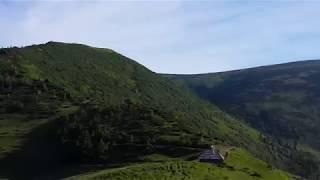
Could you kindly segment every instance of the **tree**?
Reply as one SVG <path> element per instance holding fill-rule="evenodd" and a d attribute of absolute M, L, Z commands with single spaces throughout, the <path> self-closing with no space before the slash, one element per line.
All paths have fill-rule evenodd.
<path fill-rule="evenodd" d="M 97 147 L 97 151 L 99 152 L 97 152 L 100 157 L 104 155 L 108 149 L 108 144 L 104 142 L 104 141 L 101 137 L 100 139 Z"/>
<path fill-rule="evenodd" d="M 81 141 L 80 140 L 81 145 L 80 143 L 80 147 L 84 149 L 89 155 L 91 151 L 91 150 L 93 146 L 93 145 L 90 134 L 88 131 L 89 130 L 84 130 L 83 133 L 83 138 L 82 136 L 83 141 L 81 144 Z"/>

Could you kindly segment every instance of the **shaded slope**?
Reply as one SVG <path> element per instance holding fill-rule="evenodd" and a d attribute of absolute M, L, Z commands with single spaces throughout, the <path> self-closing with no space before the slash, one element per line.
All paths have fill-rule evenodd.
<path fill-rule="evenodd" d="M 319 159 L 320 141 L 320 115 L 318 111 L 320 107 L 320 79 L 320 61 L 303 61 L 301 62 L 262 67 L 226 72 L 219 73 L 192 75 L 166 75 L 166 76 L 177 80 L 187 85 L 199 96 L 217 105 L 223 109 L 248 123 L 252 126 L 271 136 L 277 141 L 289 147 L 312 153 L 311 159 Z"/>
<path fill-rule="evenodd" d="M 29 179 L 37 174 L 44 174 L 52 167 L 56 166 L 59 161 L 59 150 L 56 145 L 51 139 L 49 135 L 48 127 L 53 123 L 54 119 L 62 115 L 68 114 L 77 110 L 77 106 L 72 106 L 66 92 L 46 82 L 32 81 L 27 81 L 12 75 L 9 80 L 4 81 L 4 86 L 0 90 L 0 95 L 1 99 L 0 104 L 0 178 L 19 179 Z"/>

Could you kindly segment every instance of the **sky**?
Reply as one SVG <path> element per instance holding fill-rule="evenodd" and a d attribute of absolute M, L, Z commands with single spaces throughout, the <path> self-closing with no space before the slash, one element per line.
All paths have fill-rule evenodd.
<path fill-rule="evenodd" d="M 320 59 L 320 0 L 213 0 L 209 1 L 199 0 L 190 1 L 138 0 L 119 1 L 99 0 L 0 0 L 0 47 L 17 46 L 23 46 L 54 41 L 81 43 L 98 47 L 110 48 L 135 60 L 152 70 L 161 73 L 191 74 L 223 71 L 302 60 Z"/>

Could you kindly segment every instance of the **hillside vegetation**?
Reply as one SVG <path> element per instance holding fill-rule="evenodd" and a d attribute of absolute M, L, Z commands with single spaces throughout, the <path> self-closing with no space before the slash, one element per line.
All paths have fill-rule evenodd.
<path fill-rule="evenodd" d="M 187 155 L 195 152 L 189 151 L 190 147 L 197 148 L 206 147 L 210 144 L 222 144 L 242 147 L 259 157 L 265 159 L 270 150 L 268 144 L 269 140 L 256 131 L 228 115 L 215 106 L 200 100 L 185 88 L 152 72 L 134 61 L 111 50 L 90 47 L 85 45 L 50 42 L 46 44 L 30 46 L 22 48 L 10 48 L 0 49 L 0 133 L 0 142 L 1 146 L 0 155 L 0 177 L 14 179 L 32 178 L 42 176 L 50 176 L 51 170 L 62 167 L 67 164 L 88 163 L 122 163 L 139 161 L 142 155 L 155 153 L 168 155 L 173 158 Z"/>
<path fill-rule="evenodd" d="M 227 72 L 207 74 L 189 75 L 165 75 L 186 85 L 200 97 L 217 105 L 224 110 L 242 120 L 257 129 L 272 137 L 279 143 L 296 150 L 300 151 L 298 156 L 303 158 L 298 162 L 309 162 L 305 164 L 311 169 L 301 174 L 317 174 L 320 170 L 313 165 L 309 167 L 312 164 L 319 163 L 320 141 L 320 115 L 318 110 L 320 107 L 320 90 L 320 61 L 315 60 L 261 67 Z M 299 169 L 296 166 L 291 169 Z"/>
<path fill-rule="evenodd" d="M 105 106 L 115 106 L 123 104 L 129 101 L 135 104 L 140 104 L 144 106 L 175 113 L 181 115 L 185 122 L 181 124 L 183 129 L 187 131 L 201 134 L 205 136 L 214 135 L 219 133 L 220 138 L 225 134 L 221 131 L 229 130 L 228 136 L 223 137 L 224 142 L 229 137 L 237 133 L 235 128 L 242 128 L 240 125 L 232 128 L 232 124 L 237 122 L 215 107 L 207 104 L 199 100 L 184 88 L 173 83 L 161 77 L 133 61 L 108 49 L 99 49 L 77 44 L 68 44 L 51 42 L 46 44 L 37 46 L 31 46 L 24 48 L 2 49 L 2 55 L 0 58 L 1 63 L 7 63 L 2 67 L 7 67 L 13 74 L 3 73 L 3 81 L 7 78 L 29 80 L 44 82 L 50 82 L 55 86 L 61 88 L 73 97 L 78 103 L 82 100 L 86 100 L 93 104 L 97 104 Z M 229 138 L 228 141 L 232 141 L 235 138 Z"/>

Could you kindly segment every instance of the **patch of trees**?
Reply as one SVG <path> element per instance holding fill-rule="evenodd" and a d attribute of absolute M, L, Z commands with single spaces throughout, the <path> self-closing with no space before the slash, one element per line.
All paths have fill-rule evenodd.
<path fill-rule="evenodd" d="M 293 163 L 289 166 L 292 171 L 295 172 L 299 172 L 301 176 L 310 178 L 311 179 L 314 177 L 319 177 L 320 174 L 319 163 L 316 159 L 311 153 L 298 151 L 292 153 L 292 161 L 297 163 Z"/>
<path fill-rule="evenodd" d="M 164 127 L 165 123 L 175 118 L 173 114 L 159 111 L 151 108 L 135 104 L 129 102 L 119 106 L 113 106 L 101 109 L 90 105 L 85 105 L 81 107 L 79 111 L 73 114 L 62 117 L 57 120 L 58 138 L 66 156 L 70 158 L 69 160 L 85 159 L 96 160 L 102 160 L 107 159 L 120 147 L 134 147 L 139 148 L 144 151 L 152 151 L 154 146 L 159 140 L 161 135 L 169 132 L 171 128 Z"/>
<path fill-rule="evenodd" d="M 308 152 L 305 152 L 297 148 L 296 141 L 291 142 L 288 140 L 281 139 L 274 137 L 269 136 L 265 136 L 263 140 L 266 145 L 267 145 L 264 151 L 259 152 L 259 156 L 264 160 L 278 167 L 286 170 L 290 172 L 294 172 L 294 174 L 311 179 L 314 177 L 319 177 L 319 167 L 320 163 L 314 155 Z"/>
<path fill-rule="evenodd" d="M 71 101 L 71 95 L 63 89 L 55 86 L 51 84 L 46 80 L 29 80 L 12 75 L 7 74 L 3 75 L 0 74 L 0 113 L 23 113 L 28 114 L 32 116 L 43 113 L 53 113 L 60 103 L 64 101 Z"/>

